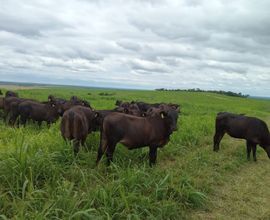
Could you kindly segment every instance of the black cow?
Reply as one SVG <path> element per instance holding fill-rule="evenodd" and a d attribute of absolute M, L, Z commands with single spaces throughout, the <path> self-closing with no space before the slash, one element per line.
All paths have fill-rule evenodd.
<path fill-rule="evenodd" d="M 214 137 L 214 145 L 213 150 L 218 152 L 220 142 L 224 135 L 226 133 L 235 138 L 246 139 L 247 154 L 247 158 L 249 161 L 251 149 L 253 153 L 253 158 L 256 162 L 256 149 L 258 143 L 265 151 L 270 159 L 270 136 L 268 128 L 265 122 L 257 118 L 253 117 L 249 117 L 242 114 L 236 114 L 225 112 L 219 112 L 216 117 L 216 131 Z"/>
<path fill-rule="evenodd" d="M 50 125 L 51 123 L 55 123 L 59 117 L 60 108 L 59 104 L 53 101 L 45 103 L 42 103 L 34 101 L 27 101 L 29 100 L 21 102 L 18 106 L 18 110 L 21 124 L 25 125 L 27 120 L 31 119 L 34 121 L 38 122 L 38 124 L 40 127 L 43 121 L 47 122 L 47 125 Z"/>
<path fill-rule="evenodd" d="M 3 105 L 4 113 L 4 121 L 7 121 L 8 118 L 8 124 L 13 125 L 14 125 L 15 122 L 18 116 L 18 106 L 21 102 L 30 100 L 31 99 L 26 99 L 22 98 L 9 96 L 10 97 L 6 97 L 5 96 Z"/>
<path fill-rule="evenodd" d="M 62 118 L 60 127 L 62 136 L 65 140 L 73 140 L 73 144 L 74 152 L 75 156 L 79 151 L 79 149 L 80 145 L 84 145 L 88 134 L 98 129 L 97 128 L 96 117 L 99 115 L 93 111 L 88 107 L 78 106 L 74 106 L 65 112 Z"/>
<path fill-rule="evenodd" d="M 104 119 L 101 131 L 100 145 L 98 150 L 98 154 L 96 163 L 98 163 L 106 151 L 108 166 L 113 158 L 113 154 L 117 143 L 122 143 L 130 149 L 140 148 L 142 147 L 149 146 L 149 160 L 150 166 L 156 162 L 157 152 L 157 148 L 162 147 L 168 142 L 171 134 L 176 130 L 177 126 L 178 112 L 174 110 L 170 110 L 166 112 L 161 111 L 148 117 L 139 117 L 131 115 L 120 113 L 112 113 L 107 115 Z"/>

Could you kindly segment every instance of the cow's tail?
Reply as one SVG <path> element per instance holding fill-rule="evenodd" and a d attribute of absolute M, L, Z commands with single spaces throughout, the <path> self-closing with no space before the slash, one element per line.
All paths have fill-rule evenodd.
<path fill-rule="evenodd" d="M 63 116 L 61 123 L 61 132 L 64 139 L 72 140 L 73 138 L 73 128 L 74 116 L 74 112 L 69 112 L 68 114 Z"/>
<path fill-rule="evenodd" d="M 66 129 L 68 132 L 69 138 L 72 139 L 74 138 L 74 122 L 75 116 L 74 112 L 70 111 L 68 114 L 68 118 L 66 128 L 68 129 Z"/>
<path fill-rule="evenodd" d="M 106 151 L 108 146 L 108 140 L 106 134 L 106 132 L 103 126 L 102 124 L 100 132 L 100 143 L 99 147 L 98 152 L 96 163 L 97 166 L 98 164 L 101 159 L 103 155 Z"/>

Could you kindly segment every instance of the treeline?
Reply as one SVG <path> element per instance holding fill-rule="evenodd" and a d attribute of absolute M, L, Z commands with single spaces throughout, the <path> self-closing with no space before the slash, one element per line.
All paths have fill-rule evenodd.
<path fill-rule="evenodd" d="M 250 96 L 248 94 L 236 93 L 231 91 L 215 90 L 203 90 L 199 88 L 187 89 L 171 89 L 159 88 L 154 90 L 159 91 L 177 91 L 194 92 L 202 92 L 213 93 L 225 95 L 229 96 L 238 97 L 246 98 Z"/>

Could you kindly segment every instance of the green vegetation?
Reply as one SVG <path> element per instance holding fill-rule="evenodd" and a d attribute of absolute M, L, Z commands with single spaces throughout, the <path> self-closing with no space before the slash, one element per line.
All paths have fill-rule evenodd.
<path fill-rule="evenodd" d="M 245 142 L 225 137 L 221 143 L 221 151 L 215 154 L 212 150 L 212 138 L 214 131 L 214 121 L 216 113 L 220 111 L 228 111 L 256 116 L 270 122 L 269 114 L 270 102 L 263 100 L 245 99 L 210 93 L 200 93 L 169 91 L 149 91 L 99 90 L 73 88 L 50 88 L 19 90 L 19 96 L 45 100 L 49 94 L 65 98 L 75 95 L 88 100 L 95 109 L 112 109 L 116 100 L 140 100 L 148 102 L 169 102 L 181 104 L 181 113 L 178 124 L 179 130 L 172 135 L 171 140 L 163 149 L 159 149 L 158 154 L 157 164 L 153 169 L 148 166 L 148 148 L 129 151 L 119 144 L 114 155 L 114 163 L 109 167 L 105 167 L 105 160 L 101 161 L 99 168 L 95 167 L 96 154 L 99 141 L 99 133 L 92 133 L 87 140 L 87 148 L 81 150 L 77 158 L 74 157 L 70 143 L 65 143 L 60 134 L 59 127 L 59 122 L 49 128 L 44 124 L 40 130 L 37 125 L 30 124 L 23 128 L 14 128 L 6 127 L 1 121 L 0 130 L 0 218 L 5 219 L 13 218 L 18 219 L 183 219 L 198 218 L 207 219 L 209 211 L 217 207 L 211 202 L 219 199 L 218 188 L 226 184 L 231 177 L 240 175 L 247 166 L 257 166 L 254 162 L 246 162 Z M 258 164 L 265 164 L 259 168 L 269 172 L 269 163 L 263 150 L 259 148 L 258 157 Z M 268 177 L 264 185 L 260 184 L 252 189 L 257 191 L 251 194 L 250 201 L 260 193 L 264 192 L 262 188 L 270 184 Z M 269 196 L 268 205 L 259 217 L 267 219 L 269 215 Z M 237 219 L 241 219 L 237 213 L 233 216 Z M 266 176 L 266 171 L 261 173 Z M 265 181 L 262 176 L 260 181 Z M 241 191 L 242 187 L 236 188 Z M 101 93 L 110 95 L 100 95 Z"/>

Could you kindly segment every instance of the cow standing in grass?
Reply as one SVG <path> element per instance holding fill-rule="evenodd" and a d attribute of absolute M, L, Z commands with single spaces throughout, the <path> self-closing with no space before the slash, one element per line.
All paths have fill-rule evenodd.
<path fill-rule="evenodd" d="M 47 122 L 47 125 L 50 125 L 51 123 L 55 123 L 59 117 L 60 109 L 60 108 L 59 104 L 53 101 L 49 102 L 41 103 L 40 102 L 27 100 L 20 103 L 18 107 L 18 113 L 20 117 L 20 124 L 25 125 L 27 121 L 31 119 L 35 122 L 37 122 L 40 127 L 43 121 Z"/>
<path fill-rule="evenodd" d="M 21 98 L 17 97 L 8 97 L 4 98 L 4 121 L 8 121 L 6 122 L 10 125 L 14 125 L 19 114 L 18 112 L 18 108 L 19 104 L 25 101 L 29 101 L 30 99 Z M 33 99 L 32 101 L 34 101 Z"/>
<path fill-rule="evenodd" d="M 178 109 L 165 111 L 159 109 L 155 109 L 152 114 L 147 117 L 139 117 L 125 114 L 121 113 L 112 113 L 108 115 L 104 118 L 101 133 L 100 145 L 98 151 L 97 159 L 96 163 L 98 164 L 104 153 L 106 153 L 107 159 L 108 166 L 113 159 L 113 154 L 117 143 L 121 143 L 130 149 L 134 149 L 149 146 L 149 162 L 151 167 L 156 162 L 157 152 L 157 148 L 162 147 L 168 142 L 171 134 L 177 129 Z"/>
<path fill-rule="evenodd" d="M 3 117 L 4 122 L 6 122 L 8 115 L 10 111 L 10 105 L 13 100 L 18 100 L 19 98 L 18 99 L 18 94 L 12 91 L 8 91 L 5 93 L 5 97 L 1 97 L 0 100 L 0 109 L 3 109 L 4 112 Z"/>
<path fill-rule="evenodd" d="M 247 159 L 250 160 L 250 154 L 252 149 L 254 162 L 257 160 L 256 155 L 256 151 L 258 143 L 265 151 L 270 159 L 270 136 L 268 128 L 265 122 L 257 118 L 253 117 L 248 117 L 244 115 L 233 114 L 226 112 L 222 112 L 217 114 L 216 119 L 216 131 L 214 137 L 214 143 L 213 150 L 218 152 L 220 142 L 226 132 L 228 134 L 232 137 L 246 140 L 247 155 Z"/>
<path fill-rule="evenodd" d="M 87 137 L 89 133 L 98 129 L 97 127 L 97 123 L 96 119 L 98 115 L 99 114 L 91 110 L 91 108 L 82 106 L 75 106 L 64 112 L 62 119 L 60 127 L 61 127 L 61 131 L 62 137 L 66 140 L 73 140 L 74 155 L 78 154 L 80 145 L 84 145 Z"/>

